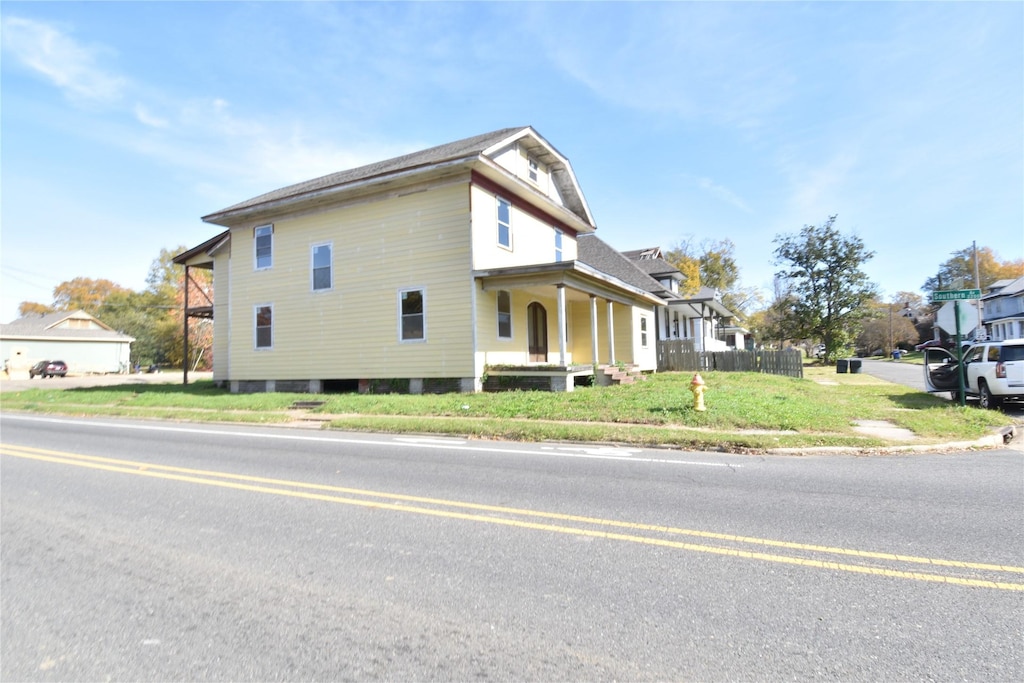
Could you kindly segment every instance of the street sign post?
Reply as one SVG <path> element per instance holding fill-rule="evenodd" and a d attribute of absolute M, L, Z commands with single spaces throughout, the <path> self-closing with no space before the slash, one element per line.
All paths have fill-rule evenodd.
<path fill-rule="evenodd" d="M 955 330 L 955 341 L 956 357 L 958 362 L 959 400 L 961 406 L 966 405 L 965 398 L 965 379 L 963 363 L 963 350 L 961 344 L 961 311 L 960 302 L 964 300 L 976 300 L 981 298 L 981 289 L 965 289 L 959 290 L 933 291 L 931 295 L 932 302 L 953 302 L 954 306 L 953 314 Z"/>
<path fill-rule="evenodd" d="M 962 290 L 932 291 L 931 298 L 932 302 L 945 301 L 969 300 L 981 298 L 981 289 L 966 289 Z"/>

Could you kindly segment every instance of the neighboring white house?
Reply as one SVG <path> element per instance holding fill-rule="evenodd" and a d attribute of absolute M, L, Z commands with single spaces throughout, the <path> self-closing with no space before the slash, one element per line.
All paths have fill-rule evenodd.
<path fill-rule="evenodd" d="M 645 272 L 674 296 L 666 297 L 666 307 L 658 312 L 657 335 L 659 340 L 671 340 L 686 339 L 692 340 L 696 351 L 720 351 L 745 348 L 745 329 L 734 324 L 735 314 L 723 305 L 720 292 L 708 287 L 701 287 L 697 293 L 688 296 L 680 294 L 680 284 L 685 277 L 680 271 L 665 260 L 659 246 L 645 249 L 622 252 L 640 269 Z"/>
<path fill-rule="evenodd" d="M 10 376 L 25 375 L 32 365 L 41 360 L 63 360 L 68 366 L 69 374 L 114 373 L 128 371 L 130 357 L 130 344 L 135 341 L 133 337 L 119 333 L 89 314 L 79 311 L 29 315 L 0 326 L 0 355 Z"/>
<path fill-rule="evenodd" d="M 1024 338 L 1024 276 L 1015 280 L 1000 280 L 990 285 L 982 297 L 983 313 L 982 323 L 990 339 L 997 340 L 1016 338 Z"/>

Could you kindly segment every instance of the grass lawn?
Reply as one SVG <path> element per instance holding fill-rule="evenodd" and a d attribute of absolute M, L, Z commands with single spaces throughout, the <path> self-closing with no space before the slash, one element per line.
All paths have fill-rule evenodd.
<path fill-rule="evenodd" d="M 681 448 L 759 451 L 775 448 L 851 447 L 869 450 L 897 444 L 854 431 L 854 420 L 886 421 L 914 432 L 916 445 L 977 440 L 1012 421 L 1000 412 L 958 407 L 945 400 L 863 374 L 837 374 L 832 367 L 806 366 L 803 380 L 752 373 L 709 372 L 703 375 L 707 384 L 705 413 L 693 410 L 689 383 L 693 373 L 658 373 L 645 382 L 627 386 L 580 388 L 571 393 L 521 392 L 428 395 L 290 394 L 286 393 L 232 394 L 204 380 L 186 386 L 175 384 L 130 385 L 76 389 L 33 389 L 4 393 L 0 405 L 3 411 L 26 411 L 68 415 L 115 416 L 195 421 L 279 424 L 316 420 L 325 428 L 400 433 L 424 433 L 533 441 L 550 440 L 672 446 Z M 325 401 L 318 409 L 291 410 L 294 401 Z"/>

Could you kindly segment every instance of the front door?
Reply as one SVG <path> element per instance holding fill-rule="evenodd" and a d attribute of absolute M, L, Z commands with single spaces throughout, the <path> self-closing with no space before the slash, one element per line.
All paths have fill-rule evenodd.
<path fill-rule="evenodd" d="M 546 310 L 541 304 L 534 302 L 528 305 L 528 332 L 529 358 L 530 362 L 547 362 L 548 351 Z"/>

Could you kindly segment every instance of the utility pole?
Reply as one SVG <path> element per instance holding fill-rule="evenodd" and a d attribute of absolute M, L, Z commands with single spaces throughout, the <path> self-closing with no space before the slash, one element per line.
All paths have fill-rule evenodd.
<path fill-rule="evenodd" d="M 974 261 L 974 288 L 980 290 L 981 288 L 979 272 L 979 262 L 976 241 L 972 241 L 972 245 Z M 978 317 L 978 327 L 984 331 L 982 312 L 982 303 L 980 297 L 976 302 Z M 978 328 L 977 327 L 973 338 L 976 342 L 980 340 Z M 984 337 L 987 338 L 987 333 Z"/>
<path fill-rule="evenodd" d="M 893 305 L 891 302 L 889 305 L 889 341 L 888 350 L 890 354 L 894 352 L 893 333 Z"/>

